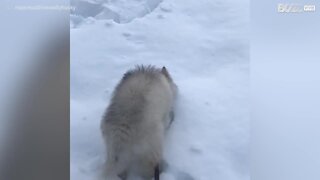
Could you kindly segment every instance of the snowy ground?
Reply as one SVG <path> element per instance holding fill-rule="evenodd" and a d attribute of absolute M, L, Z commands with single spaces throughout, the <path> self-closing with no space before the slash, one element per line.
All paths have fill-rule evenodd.
<path fill-rule="evenodd" d="M 71 180 L 95 180 L 102 165 L 104 158 L 104 148 L 99 129 L 100 120 L 104 111 L 108 104 L 113 89 L 122 76 L 124 72 L 138 64 L 151 64 L 159 67 L 166 66 L 173 77 L 180 90 L 176 110 L 176 117 L 168 135 L 165 151 L 165 159 L 170 165 L 170 171 L 162 175 L 162 180 L 187 180 L 191 178 L 195 180 L 246 180 L 250 178 L 249 167 L 249 57 L 248 23 L 249 15 L 249 1 L 229 0 L 121 0 L 114 1 L 90 0 L 85 1 L 73 0 L 72 2 L 78 9 L 71 14 Z"/>

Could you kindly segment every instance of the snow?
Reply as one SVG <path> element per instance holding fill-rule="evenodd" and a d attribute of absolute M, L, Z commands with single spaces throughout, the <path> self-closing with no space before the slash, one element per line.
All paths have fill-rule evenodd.
<path fill-rule="evenodd" d="M 250 133 L 249 112 L 249 42 L 248 37 L 249 1 L 225 0 L 199 0 L 195 1 L 183 0 L 129 0 L 89 1 L 73 0 L 72 4 L 80 8 L 71 14 L 71 121 L 71 180 L 83 180 L 98 179 L 105 157 L 104 148 L 99 127 L 102 116 L 109 102 L 114 87 L 126 71 L 138 64 L 151 64 L 159 67 L 166 66 L 179 88 L 179 96 L 177 102 L 175 119 L 166 139 L 165 154 L 165 159 L 169 165 L 169 170 L 161 175 L 161 180 L 210 180 L 214 179 L 233 180 L 246 180 L 250 178 L 249 165 L 249 137 Z"/>

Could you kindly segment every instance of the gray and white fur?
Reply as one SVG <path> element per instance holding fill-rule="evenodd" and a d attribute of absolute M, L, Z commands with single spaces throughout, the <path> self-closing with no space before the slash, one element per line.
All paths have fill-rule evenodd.
<path fill-rule="evenodd" d="M 107 155 L 105 176 L 107 180 L 116 180 L 127 179 L 133 176 L 145 180 L 151 180 L 154 174 L 154 170 L 159 164 L 162 159 L 163 144 L 166 131 L 170 125 L 173 119 L 173 108 L 177 90 L 177 87 L 165 67 L 161 68 L 156 68 L 152 66 L 137 66 L 136 68 L 125 73 L 122 79 L 113 92 L 113 96 L 101 123 L 101 128 L 104 139 L 106 143 Z"/>

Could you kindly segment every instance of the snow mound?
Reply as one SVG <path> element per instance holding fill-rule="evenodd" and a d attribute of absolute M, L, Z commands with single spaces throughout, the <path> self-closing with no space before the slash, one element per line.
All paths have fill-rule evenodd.
<path fill-rule="evenodd" d="M 128 23 L 137 18 L 141 18 L 150 13 L 163 1 L 161 0 L 72 0 L 71 5 L 75 7 L 75 11 L 71 12 L 72 18 L 71 20 L 77 21 L 72 23 L 80 23 L 77 20 L 80 18 L 74 18 L 74 16 L 79 16 L 83 18 L 91 17 L 95 17 L 97 19 L 111 19 L 115 22 L 121 24 Z"/>

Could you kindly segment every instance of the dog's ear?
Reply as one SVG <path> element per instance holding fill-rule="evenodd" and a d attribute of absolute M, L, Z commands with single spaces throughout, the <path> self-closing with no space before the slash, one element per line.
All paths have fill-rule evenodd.
<path fill-rule="evenodd" d="M 164 74 L 168 79 L 172 79 L 171 78 L 165 66 L 163 66 L 161 70 L 162 74 Z"/>
<path fill-rule="evenodd" d="M 161 72 L 164 74 L 168 74 L 168 72 L 165 66 L 163 66 Z"/>

